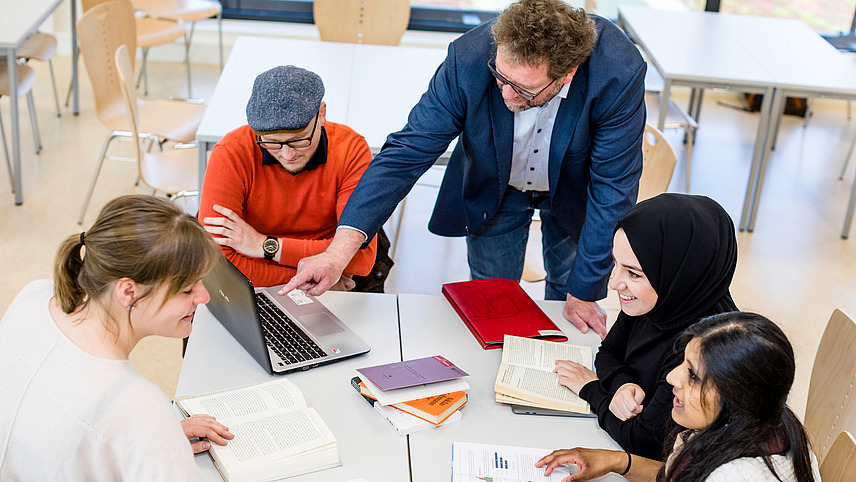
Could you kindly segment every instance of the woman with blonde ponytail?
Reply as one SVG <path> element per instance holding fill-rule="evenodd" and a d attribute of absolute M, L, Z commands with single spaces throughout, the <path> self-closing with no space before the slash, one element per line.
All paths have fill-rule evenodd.
<path fill-rule="evenodd" d="M 167 398 L 155 385 L 137 373 L 128 356 L 139 341 L 150 335 L 180 338 L 188 337 L 196 307 L 210 299 L 201 281 L 219 258 L 219 248 L 195 220 L 166 199 L 136 195 L 120 197 L 108 203 L 88 231 L 68 237 L 59 247 L 54 266 L 54 280 L 37 280 L 26 286 L 10 305 L 0 324 L 0 480 L 196 480 L 202 478 L 191 454 L 207 450 L 210 441 L 223 445 L 234 436 L 211 416 L 198 416 L 179 422 Z M 191 445 L 188 438 L 202 439 Z"/>

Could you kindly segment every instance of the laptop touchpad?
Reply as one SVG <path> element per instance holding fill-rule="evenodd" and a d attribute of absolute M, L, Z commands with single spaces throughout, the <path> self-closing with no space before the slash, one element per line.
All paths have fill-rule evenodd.
<path fill-rule="evenodd" d="M 300 322 L 310 331 L 317 336 L 321 337 L 345 331 L 329 314 L 321 312 L 323 313 L 315 313 L 302 316 L 299 317 Z"/>

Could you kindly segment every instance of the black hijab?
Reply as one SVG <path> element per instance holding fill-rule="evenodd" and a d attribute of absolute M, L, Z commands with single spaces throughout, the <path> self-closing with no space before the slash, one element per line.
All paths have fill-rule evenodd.
<path fill-rule="evenodd" d="M 639 203 L 620 219 L 616 229 L 623 229 L 644 273 L 658 295 L 654 308 L 644 316 L 661 330 L 670 330 L 686 326 L 707 315 L 738 310 L 728 291 L 737 263 L 737 244 L 733 222 L 727 213 L 716 201 L 704 196 L 666 193 Z"/>

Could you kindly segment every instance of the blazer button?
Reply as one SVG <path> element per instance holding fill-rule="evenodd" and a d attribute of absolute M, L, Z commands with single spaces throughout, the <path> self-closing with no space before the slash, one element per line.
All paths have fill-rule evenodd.
<path fill-rule="evenodd" d="M 470 230 L 469 226 L 465 226 L 465 231 L 466 229 L 467 234 L 470 234 Z"/>
<path fill-rule="evenodd" d="M 483 212 L 483 219 L 485 220 L 489 219 L 487 218 L 489 217 L 487 212 L 485 212 L 487 211 Z"/>

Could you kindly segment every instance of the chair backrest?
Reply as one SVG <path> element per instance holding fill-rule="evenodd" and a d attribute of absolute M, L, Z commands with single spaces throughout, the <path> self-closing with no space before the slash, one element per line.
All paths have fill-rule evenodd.
<path fill-rule="evenodd" d="M 114 60 L 121 93 L 124 103 L 129 126 L 134 138 L 135 152 L 141 180 L 148 185 L 148 182 L 143 177 L 142 163 L 144 162 L 144 155 L 140 144 L 139 133 L 139 117 L 138 100 L 134 80 L 133 69 L 126 45 L 120 45 L 114 53 Z"/>
<path fill-rule="evenodd" d="M 84 12 L 87 12 L 94 7 L 107 2 L 113 1 L 115 0 L 82 0 L 82 7 Z"/>
<path fill-rule="evenodd" d="M 856 430 L 856 405 L 852 401 L 856 394 L 856 325 L 848 315 L 836 309 L 830 317 L 821 339 L 812 369 L 806 407 L 805 426 L 811 440 L 813 449 L 822 463 L 836 436 L 843 430 Z"/>
<path fill-rule="evenodd" d="M 836 439 L 823 461 L 820 467 L 821 479 L 825 482 L 851 482 L 856 480 L 856 440 L 850 432 L 846 431 L 842 431 Z"/>
<path fill-rule="evenodd" d="M 124 102 L 119 85 L 114 58 L 117 48 L 122 45 L 126 45 L 129 52 L 136 52 L 136 30 L 133 9 L 128 0 L 117 0 L 104 3 L 93 7 L 83 15 L 77 24 L 78 40 L 86 69 L 93 88 L 97 116 L 101 122 L 111 130 L 130 130 L 125 113 Z M 133 72 L 133 58 L 130 64 Z"/>
<path fill-rule="evenodd" d="M 642 150 L 643 154 L 643 167 L 639 187 L 637 203 L 667 191 L 677 160 L 677 156 L 674 150 L 659 130 L 652 126 L 646 124 L 645 132 L 643 136 Z"/>
<path fill-rule="evenodd" d="M 321 39 L 325 41 L 387 45 L 398 45 L 403 34 L 406 31 L 410 16 L 410 7 L 409 0 L 314 0 L 313 5 L 314 21 L 319 30 Z"/>

